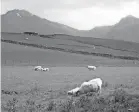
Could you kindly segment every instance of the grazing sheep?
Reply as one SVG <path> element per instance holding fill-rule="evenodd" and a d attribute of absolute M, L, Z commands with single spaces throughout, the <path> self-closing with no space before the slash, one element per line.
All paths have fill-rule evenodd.
<path fill-rule="evenodd" d="M 66 93 L 69 95 L 75 96 L 77 91 L 79 90 L 79 87 L 76 87 L 76 88 L 69 91 Z"/>
<path fill-rule="evenodd" d="M 93 79 L 87 82 L 83 82 L 80 87 L 78 87 L 70 91 L 68 91 L 68 95 L 77 96 L 81 95 L 82 94 L 86 94 L 94 92 L 100 94 L 101 92 L 102 80 L 99 78 L 95 78 L 97 79 Z"/>
<path fill-rule="evenodd" d="M 93 82 L 97 82 L 98 88 L 99 86 L 99 91 L 97 92 L 101 93 L 102 84 L 102 80 L 100 78 L 97 78 L 93 79 L 87 82 L 91 82 L 89 83 Z"/>
<path fill-rule="evenodd" d="M 96 70 L 96 66 L 89 66 L 88 64 L 87 68 L 90 70 Z"/>
<path fill-rule="evenodd" d="M 49 71 L 49 68 L 44 68 L 41 66 L 35 66 L 34 69 L 36 71 Z"/>
<path fill-rule="evenodd" d="M 42 70 L 42 66 L 35 66 L 34 69 L 35 71 Z"/>
<path fill-rule="evenodd" d="M 49 68 L 42 68 L 42 71 L 49 71 Z"/>

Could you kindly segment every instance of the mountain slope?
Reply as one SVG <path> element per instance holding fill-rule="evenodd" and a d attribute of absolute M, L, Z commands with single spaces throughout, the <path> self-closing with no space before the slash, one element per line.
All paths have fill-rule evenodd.
<path fill-rule="evenodd" d="M 49 20 L 44 19 L 32 14 L 27 11 L 23 10 L 12 10 L 3 15 L 1 17 L 2 32 L 16 32 L 16 33 L 28 31 L 37 32 L 43 34 L 49 34 L 58 33 L 73 34 L 73 35 L 75 34 L 77 30 L 62 24 L 57 23 L 49 21 Z"/>
<path fill-rule="evenodd" d="M 105 38 L 119 40 L 130 41 L 135 42 L 139 42 L 139 18 L 136 18 L 130 15 L 129 16 L 125 16 L 127 17 L 121 19 L 117 24 L 110 26 L 95 27 L 95 28 L 89 31 L 85 31 L 88 32 L 87 35 L 88 36 L 101 38 Z"/>
<path fill-rule="evenodd" d="M 103 26 L 99 27 L 96 27 L 90 30 L 86 31 L 81 31 L 80 34 L 82 36 L 92 37 L 99 38 L 103 38 L 110 30 L 112 26 Z"/>
<path fill-rule="evenodd" d="M 105 39 L 105 38 L 112 39 L 128 41 L 137 42 L 139 43 L 139 18 L 136 18 L 132 16 L 128 16 L 120 20 L 117 24 L 110 26 L 106 26 L 96 27 L 90 30 L 86 30 L 84 31 L 75 29 L 65 25 L 58 23 L 49 21 L 49 20 L 41 18 L 28 12 L 29 11 L 21 10 L 12 10 L 1 16 L 1 31 L 4 32 L 12 32 L 19 33 L 27 31 L 36 32 L 47 35 L 50 34 L 59 34 L 59 33 L 77 36 L 88 37 L 102 38 Z"/>
<path fill-rule="evenodd" d="M 105 36 L 105 38 L 115 39 L 120 40 L 131 41 L 135 42 L 139 42 L 139 19 L 132 16 L 128 16 L 120 20 L 120 22 L 114 25 L 111 29 Z"/>

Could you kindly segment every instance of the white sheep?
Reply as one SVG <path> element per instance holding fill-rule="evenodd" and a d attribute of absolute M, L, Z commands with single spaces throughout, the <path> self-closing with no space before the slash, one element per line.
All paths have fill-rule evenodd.
<path fill-rule="evenodd" d="M 42 68 L 42 66 L 35 66 L 34 69 L 36 71 L 43 69 Z"/>
<path fill-rule="evenodd" d="M 49 68 L 42 68 L 42 71 L 49 71 Z"/>
<path fill-rule="evenodd" d="M 80 87 L 76 87 L 76 88 L 69 91 L 66 93 L 69 95 L 75 96 L 77 91 L 78 91 Z"/>
<path fill-rule="evenodd" d="M 88 64 L 87 68 L 90 70 L 96 70 L 97 67 L 95 66 L 89 66 Z"/>
<path fill-rule="evenodd" d="M 87 82 L 83 82 L 80 87 L 78 87 L 69 91 L 68 90 L 68 95 L 77 96 L 81 95 L 82 94 L 86 94 L 95 92 L 96 93 L 100 94 L 101 92 L 102 80 L 99 78 L 95 78 L 97 79 L 93 79 Z"/>

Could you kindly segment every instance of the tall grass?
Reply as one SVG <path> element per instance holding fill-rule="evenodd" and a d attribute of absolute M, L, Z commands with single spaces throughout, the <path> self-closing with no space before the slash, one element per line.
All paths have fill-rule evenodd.
<path fill-rule="evenodd" d="M 59 94 L 62 92 L 58 92 L 54 97 L 54 94 L 52 99 L 49 98 L 45 100 L 43 100 L 44 97 L 48 97 L 52 95 L 53 93 L 47 94 L 46 96 L 46 93 L 41 91 L 40 90 L 38 86 L 36 86 L 29 91 L 28 90 L 28 94 L 24 94 L 28 97 L 22 97 L 24 93 L 16 95 L 19 97 L 15 97 L 15 94 L 8 96 L 14 97 L 4 103 L 3 102 L 5 101 L 2 101 L 2 110 L 10 112 L 54 112 L 129 112 L 127 111 L 135 112 L 139 112 L 139 95 L 137 94 L 130 94 L 123 89 L 125 88 L 114 88 L 114 90 L 113 92 L 106 95 L 103 95 L 103 92 L 100 96 L 96 95 L 91 96 L 83 95 L 82 95 L 78 97 L 70 97 L 68 98 L 65 94 Z M 65 95 L 65 98 L 61 99 L 60 100 L 60 95 L 62 96 Z M 103 88 L 108 86 L 108 83 L 105 83 Z M 23 102 L 21 99 L 21 98 L 25 100 Z M 58 99 L 57 97 L 58 95 Z"/>

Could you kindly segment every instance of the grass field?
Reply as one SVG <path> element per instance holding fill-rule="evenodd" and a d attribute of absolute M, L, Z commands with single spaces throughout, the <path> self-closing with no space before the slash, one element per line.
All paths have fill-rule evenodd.
<path fill-rule="evenodd" d="M 99 77 L 104 81 L 102 82 L 107 84 L 106 88 L 102 88 L 102 92 L 100 96 L 100 98 L 106 98 L 111 96 L 112 92 L 116 90 L 116 88 L 121 88 L 128 93 L 121 93 L 119 97 L 115 92 L 112 94 L 116 94 L 115 98 L 116 97 L 121 98 L 121 95 L 125 94 L 124 98 L 125 96 L 126 98 L 126 94 L 134 95 L 139 95 L 139 77 L 138 75 L 139 71 L 138 67 L 98 67 L 96 71 L 89 71 L 87 68 L 83 67 L 50 67 L 50 71 L 48 72 L 38 72 L 40 71 L 34 72 L 33 67 L 27 66 L 19 66 L 21 67 L 13 66 L 3 66 L 2 69 L 2 74 L 1 76 L 2 80 L 1 84 L 2 86 L 2 90 L 9 91 L 7 92 L 14 91 L 15 91 L 19 94 L 9 94 L 3 93 L 1 99 L 2 97 L 2 109 L 6 111 L 7 110 L 11 110 L 11 108 L 17 109 L 19 111 L 25 110 L 31 112 L 30 108 L 35 109 L 34 111 L 39 111 L 37 107 L 39 105 L 46 105 L 48 111 L 50 107 L 54 109 L 53 105 L 54 101 L 55 103 L 58 107 L 56 108 L 59 108 L 59 102 L 60 100 L 61 104 L 66 106 L 67 107 L 70 105 L 61 102 L 70 100 L 72 102 L 83 98 L 86 96 L 82 96 L 77 99 L 77 98 L 72 101 L 67 95 L 67 91 L 72 89 L 78 86 L 83 82 L 87 80 L 89 80 L 93 78 Z M 139 105 L 139 99 L 136 99 L 132 101 L 137 105 L 133 106 L 122 107 L 122 110 L 123 109 L 137 109 Z M 68 111 L 65 107 L 61 106 L 64 111 Z M 30 103 L 31 107 L 28 107 L 29 104 L 26 104 L 27 102 Z M 42 112 L 45 110 L 46 111 L 45 109 L 41 107 L 41 109 L 44 109 Z M 113 105 L 117 105 L 118 104 L 114 103 Z M 88 104 L 89 103 L 85 104 L 87 106 Z M 120 102 L 118 105 L 121 105 Z M 121 107 L 118 107 L 119 110 Z M 62 110 L 58 111 L 62 112 Z M 137 112 L 139 111 L 135 111 L 133 112 Z M 26 105 L 24 108 L 25 103 Z M 85 108 L 82 107 L 84 110 Z M 139 96 L 136 97 L 139 98 Z M 93 103 L 90 104 L 93 105 Z M 31 103 L 34 102 L 33 104 Z M 79 112 L 81 111 L 76 111 Z"/>
<path fill-rule="evenodd" d="M 85 66 L 89 64 L 97 65 L 102 66 L 138 66 L 139 64 L 138 60 L 137 62 L 136 60 L 136 64 L 134 64 L 134 61 L 130 60 L 126 60 L 112 59 L 101 57 L 96 56 L 84 55 L 72 53 L 67 53 L 59 51 L 47 50 L 35 48 L 24 46 L 16 45 L 8 43 L 3 43 L 2 41 L 1 45 L 2 51 L 1 50 L 2 62 L 2 66 L 5 65 L 13 65 L 11 66 L 19 65 L 17 66 L 24 65 L 29 65 L 27 66 L 36 65 L 42 65 L 57 66 L 55 65 L 62 66 Z"/>
<path fill-rule="evenodd" d="M 139 78 L 138 75 L 139 71 L 138 67 L 98 67 L 96 71 L 89 71 L 87 68 L 83 67 L 50 67 L 50 72 L 37 72 L 33 70 L 33 67 L 12 67 L 8 66 L 10 67 L 2 67 L 2 88 L 8 88 L 6 87 L 13 89 L 12 87 L 11 86 L 15 87 L 14 89 L 18 89 L 19 89 L 20 91 L 22 86 L 23 88 L 25 83 L 25 88 L 23 90 L 28 87 L 29 87 L 29 83 L 31 84 L 35 82 L 42 86 L 47 88 L 50 87 L 54 89 L 58 89 L 63 88 L 67 86 L 74 86 L 74 84 L 80 84 L 86 80 L 92 79 L 96 77 L 99 77 L 110 84 L 114 84 L 112 85 L 119 84 L 125 84 L 139 87 L 139 81 L 138 83 Z M 16 85 L 17 83 L 17 87 Z"/>
<path fill-rule="evenodd" d="M 9 43 L 1 42 L 1 55 L 2 57 L 1 78 L 2 96 L 1 94 L 2 108 L 2 112 L 14 112 L 18 111 L 23 112 L 45 112 L 50 111 L 55 112 L 119 112 L 127 112 L 129 108 L 134 112 L 138 112 L 139 102 L 139 61 L 117 59 L 113 59 L 96 56 L 78 54 L 45 49 L 42 49 L 25 46 L 17 45 Z M 82 96 L 72 99 L 67 96 L 67 91 L 74 88 L 79 85 L 83 82 L 97 77 L 100 77 L 103 81 L 103 85 L 102 92 L 100 96 L 91 96 L 93 97 Z M 11 38 L 32 42 L 45 42 L 42 44 L 48 44 L 48 46 L 54 45 L 58 47 L 61 46 L 65 48 L 76 49 L 80 50 L 84 49 L 88 50 L 92 50 L 92 45 L 86 44 L 81 43 L 69 40 L 64 41 L 49 39 L 40 38 L 40 40 L 36 40 L 39 37 L 31 36 L 29 37 L 34 40 L 24 40 L 24 35 L 15 34 L 10 36 Z M 138 53 L 126 51 L 115 50 L 100 46 L 97 46 L 95 50 L 98 52 L 108 52 L 119 55 L 119 54 L 126 55 L 138 56 Z M 41 65 L 45 67 L 50 67 L 50 72 L 33 71 L 33 67 L 37 65 Z M 90 71 L 85 67 L 88 65 L 95 65 L 99 67 L 95 71 Z M 9 39 L 9 33 L 8 36 Z"/>
<path fill-rule="evenodd" d="M 49 47 L 53 47 L 66 49 L 76 51 L 85 51 L 91 53 L 111 54 L 117 56 L 126 56 L 139 57 L 139 50 L 138 52 L 139 44 L 137 43 L 128 42 L 112 40 L 107 39 L 109 40 L 98 39 L 86 37 L 82 38 L 83 37 L 75 37 L 63 35 L 55 35 L 50 36 L 51 38 L 44 38 L 37 36 L 30 36 L 23 34 L 16 34 L 2 33 L 2 38 L 6 40 L 10 40 L 19 41 L 25 43 L 36 44 L 45 46 Z M 24 39 L 27 38 L 28 38 L 28 40 Z M 94 48 L 95 45 L 95 50 Z"/>

